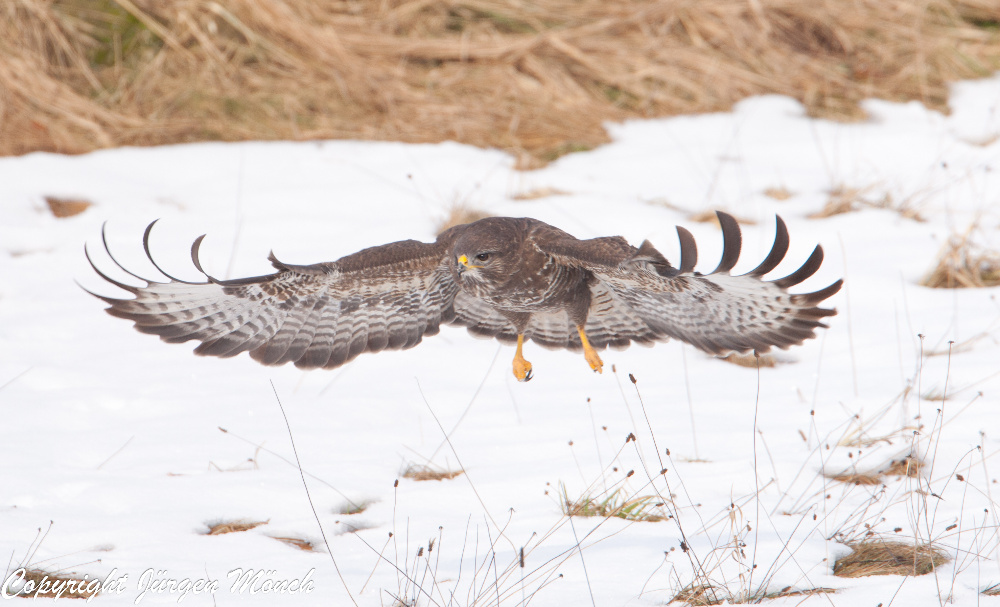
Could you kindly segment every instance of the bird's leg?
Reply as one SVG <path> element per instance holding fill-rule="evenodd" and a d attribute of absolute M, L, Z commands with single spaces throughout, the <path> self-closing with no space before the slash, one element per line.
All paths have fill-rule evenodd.
<path fill-rule="evenodd" d="M 585 358 L 592 370 L 598 373 L 602 373 L 603 362 L 594 348 L 590 344 L 582 325 L 578 325 L 577 328 L 584 352 Z"/>
<path fill-rule="evenodd" d="M 528 382 L 532 377 L 532 367 L 531 363 L 524 359 L 522 351 L 524 338 L 523 334 L 518 334 L 516 351 L 513 361 L 513 373 L 519 382 Z"/>

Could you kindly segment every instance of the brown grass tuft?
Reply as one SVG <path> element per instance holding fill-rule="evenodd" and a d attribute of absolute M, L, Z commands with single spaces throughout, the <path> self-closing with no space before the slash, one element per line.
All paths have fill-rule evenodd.
<path fill-rule="evenodd" d="M 746 593 L 733 593 L 725 588 L 700 583 L 690 585 L 684 588 L 668 601 L 668 604 L 683 603 L 694 607 L 730 604 L 740 604 L 759 603 L 763 600 L 772 600 L 787 597 L 800 597 L 836 593 L 835 589 L 822 587 L 807 589 L 795 589 L 790 586 L 777 591 L 750 594 Z"/>
<path fill-rule="evenodd" d="M 996 583 L 984 589 L 981 594 L 989 596 L 1000 596 L 1000 583 Z"/>
<path fill-rule="evenodd" d="M 779 187 L 774 187 L 768 188 L 763 191 L 764 195 L 778 201 L 784 201 L 790 199 L 794 194 L 783 186 Z"/>
<path fill-rule="evenodd" d="M 790 587 L 787 587 L 775 593 L 768 593 L 765 598 L 771 599 L 795 596 L 811 596 L 823 594 L 833 594 L 837 592 L 836 589 L 830 588 L 820 587 L 808 589 L 794 589 Z"/>
<path fill-rule="evenodd" d="M 45 196 L 45 200 L 52 214 L 58 218 L 64 218 L 77 215 L 88 209 L 92 204 L 91 202 L 83 199 L 71 198 L 62 198 L 51 196 Z"/>
<path fill-rule="evenodd" d="M 56 600 L 60 598 L 75 599 L 85 599 L 89 600 L 100 593 L 99 588 L 95 590 L 88 589 L 88 583 L 97 578 L 85 579 L 66 574 L 47 572 L 43 570 L 30 567 L 25 569 L 23 577 L 24 582 L 33 582 L 36 590 L 27 595 L 17 595 L 41 598 L 52 598 Z M 56 582 L 66 582 L 66 586 L 60 585 L 56 587 L 51 586 Z M 47 578 L 49 586 L 41 586 Z M 10 598 L 6 594 L 4 598 Z"/>
<path fill-rule="evenodd" d="M 209 530 L 204 534 L 209 535 L 218 535 L 237 532 L 244 532 L 255 528 L 259 526 L 267 524 L 270 520 L 263 521 L 233 520 L 235 521 L 227 521 L 214 524 L 208 524 Z"/>
<path fill-rule="evenodd" d="M 719 605 L 724 602 L 729 602 L 730 597 L 729 592 L 724 589 L 706 584 L 693 584 L 683 588 L 672 598 L 668 602 L 668 604 L 677 603 L 682 603 L 696 607 L 715 605 Z"/>
<path fill-rule="evenodd" d="M 357 138 L 419 142 L 451 140 L 508 150 L 524 169 L 609 141 L 603 121 L 725 110 L 749 95 L 776 93 L 798 98 L 812 115 L 852 120 L 864 117 L 857 102 L 868 97 L 919 102 L 947 112 L 948 81 L 987 76 L 1000 65 L 999 7 L 985 0 L 860 0 L 848 3 L 828 2 L 706 0 L 696 3 L 655 0 L 610 3 L 603 0 L 482 0 L 313 3 L 306 0 L 191 0 L 184 2 L 92 0 L 24 0 L 0 4 L 0 155 L 21 154 L 37 150 L 73 153 L 120 145 L 148 145 L 208 140 Z"/>
<path fill-rule="evenodd" d="M 451 207 L 447 216 L 438 227 L 437 232 L 439 234 L 454 226 L 468 224 L 492 216 L 491 214 L 484 211 L 467 207 L 462 204 Z"/>
<path fill-rule="evenodd" d="M 424 465 L 410 464 L 403 473 L 403 477 L 417 481 L 433 481 L 449 480 L 463 474 L 463 470 L 448 471 Z"/>
<path fill-rule="evenodd" d="M 925 464 L 919 459 L 911 456 L 907 456 L 897 460 L 892 460 L 887 467 L 879 473 L 886 476 L 905 477 L 918 477 Z"/>
<path fill-rule="evenodd" d="M 560 483 L 560 491 L 563 513 L 568 516 L 619 518 L 630 521 L 651 522 L 659 522 L 668 518 L 663 509 L 663 504 L 658 496 L 651 495 L 627 497 L 622 489 L 618 489 L 609 493 L 602 497 L 598 496 L 585 495 L 575 499 L 570 499 L 564 484 Z"/>
<path fill-rule="evenodd" d="M 951 237 L 939 254 L 939 260 L 935 267 L 920 281 L 921 285 L 933 288 L 974 288 L 1000 286 L 1000 252 L 985 249 L 972 241 L 971 236 L 977 226 L 972 226 L 964 235 Z"/>
<path fill-rule="evenodd" d="M 870 473 L 843 472 L 826 477 L 832 480 L 848 484 L 870 486 L 883 484 L 882 477 L 877 473 Z"/>
<path fill-rule="evenodd" d="M 545 186 L 512 195 L 513 200 L 521 201 L 532 200 L 554 196 L 561 196 L 570 195 L 571 193 L 557 188 Z"/>
<path fill-rule="evenodd" d="M 898 460 L 892 460 L 882 470 L 862 471 L 851 470 L 826 476 L 832 480 L 849 484 L 870 486 L 883 484 L 887 476 L 915 478 L 919 475 L 924 465 L 922 461 L 912 456 L 906 456 Z"/>
<path fill-rule="evenodd" d="M 829 192 L 829 197 L 823 208 L 817 212 L 807 216 L 811 219 L 819 219 L 866 209 L 892 210 L 898 213 L 904 218 L 922 222 L 926 221 L 916 208 L 913 200 L 909 200 L 896 204 L 891 195 L 887 193 L 876 199 L 871 199 L 867 195 L 873 188 L 853 188 L 838 186 Z"/>
<path fill-rule="evenodd" d="M 688 216 L 688 220 L 700 223 L 711 223 L 717 226 L 719 226 L 718 218 L 714 209 L 712 210 L 706 210 L 692 213 Z M 733 215 L 736 220 L 742 225 L 754 225 L 758 222 L 744 217 Z"/>
<path fill-rule="evenodd" d="M 738 366 L 750 368 L 765 367 L 776 367 L 777 361 L 774 355 L 768 353 L 757 355 L 750 353 L 745 354 L 737 353 L 732 353 L 723 357 L 718 357 L 722 360 Z"/>
<path fill-rule="evenodd" d="M 361 513 L 368 509 L 373 504 L 378 500 L 369 499 L 353 502 L 355 501 L 346 501 L 338 507 L 335 511 L 337 514 L 346 515 L 352 515 Z"/>
<path fill-rule="evenodd" d="M 304 551 L 316 551 L 315 545 L 310 541 L 302 538 L 278 536 L 269 536 L 274 539 L 286 544 Z"/>
<path fill-rule="evenodd" d="M 936 566 L 946 563 L 949 559 L 946 553 L 930 544 L 922 544 L 916 545 L 893 541 L 875 540 L 847 544 L 853 552 L 836 560 L 833 570 L 835 576 L 852 578 L 879 575 L 892 575 L 915 576 L 930 573 Z"/>

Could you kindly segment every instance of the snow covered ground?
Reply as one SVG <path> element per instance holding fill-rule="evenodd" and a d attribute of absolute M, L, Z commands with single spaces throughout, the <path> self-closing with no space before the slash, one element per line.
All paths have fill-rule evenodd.
<path fill-rule="evenodd" d="M 687 585 L 709 581 L 723 592 L 831 588 L 837 593 L 774 599 L 773 604 L 890 605 L 991 604 L 979 591 L 1000 582 L 1000 486 L 1000 289 L 933 290 L 918 285 L 950 237 L 977 225 L 972 238 L 1000 250 L 1000 78 L 956 85 L 949 117 L 912 104 L 866 103 L 872 119 L 860 125 L 810 120 L 796 102 L 776 96 L 746 100 L 731 113 L 612 124 L 613 143 L 524 174 L 502 153 L 463 146 L 359 142 L 205 144 L 106 151 L 75 157 L 40 154 L 0 159 L 0 471 L 0 552 L 9 555 L 8 573 L 21 564 L 110 580 L 94 605 L 175 604 L 392 605 L 396 598 L 419 605 L 658 605 Z M 828 254 L 822 270 L 800 288 L 812 291 L 844 276 L 847 286 L 829 302 L 840 310 L 817 340 L 778 355 L 779 365 L 758 371 L 719 361 L 677 342 L 604 354 L 605 374 L 594 375 L 579 354 L 526 347 L 536 378 L 519 385 L 509 372 L 513 350 L 448 327 L 412 350 L 365 355 L 335 372 L 261 367 L 246 356 L 223 360 L 194 357 L 190 345 L 166 345 L 103 313 L 103 304 L 78 287 L 121 296 L 93 273 L 82 254 L 85 241 L 102 269 L 116 269 L 100 247 L 102 222 L 115 257 L 141 275 L 158 276 L 141 251 L 142 229 L 159 217 L 150 242 L 158 262 L 173 273 L 196 280 L 187 249 L 194 237 L 207 232 L 201 256 L 208 272 L 227 278 L 268 273 L 267 251 L 292 264 L 332 260 L 361 248 L 406 238 L 432 240 L 437 226 L 455 205 L 544 220 L 580 237 L 622 234 L 636 245 L 647 237 L 674 262 L 678 259 L 676 223 L 695 232 L 703 272 L 715 267 L 723 240 L 716 226 L 691 220 L 691 214 L 721 208 L 747 221 L 739 271 L 754 268 L 771 247 L 776 212 L 788 222 L 793 246 L 773 277 L 791 272 L 819 242 Z M 832 563 L 865 537 L 938 544 L 952 560 L 925 576 L 834 577 Z M 657 522 L 563 516 L 559 487 L 572 497 L 644 498 L 647 507 L 675 517 Z M 926 463 L 916 477 L 885 477 L 883 486 L 838 483 L 823 476 L 849 470 L 880 470 L 911 453 Z M 259 582 L 309 581 L 256 595 L 231 589 L 237 569 L 262 571 Z M 59 220 L 48 211 L 43 196 L 81 197 L 95 204 L 81 215 Z M 814 219 L 835 191 L 859 190 L 861 210 Z M 152 579 L 218 583 L 215 592 L 142 591 Z M 466 472 L 450 480 L 416 482 L 401 475 L 413 463 Z M 210 524 L 238 520 L 268 521 L 250 531 L 206 536 Z M 302 485 L 278 397 L 287 416 L 317 516 Z M 320 547 L 306 552 L 273 537 L 300 538 Z M 351 504 L 368 504 L 362 513 L 342 514 Z"/>

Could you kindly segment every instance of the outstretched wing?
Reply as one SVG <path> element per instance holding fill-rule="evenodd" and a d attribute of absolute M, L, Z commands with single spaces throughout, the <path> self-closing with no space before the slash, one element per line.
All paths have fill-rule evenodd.
<path fill-rule="evenodd" d="M 803 266 L 788 276 L 774 281 L 766 281 L 761 278 L 776 267 L 787 253 L 789 239 L 785 223 L 777 216 L 776 241 L 766 259 L 751 272 L 736 277 L 729 274 L 740 256 L 741 232 L 733 216 L 718 211 L 724 242 L 722 260 L 714 271 L 706 275 L 692 271 L 698 258 L 694 238 L 685 228 L 677 227 L 682 252 L 679 267 L 675 268 L 647 241 L 637 249 L 618 238 L 578 240 L 568 236 L 539 239 L 538 245 L 560 262 L 587 268 L 611 294 L 610 300 L 593 299 L 586 327 L 588 334 L 605 335 L 604 341 L 591 340 L 594 345 L 621 345 L 631 340 L 648 342 L 651 334 L 657 339 L 677 338 L 712 354 L 753 351 L 763 353 L 773 347 L 786 348 L 814 337 L 816 328 L 827 327 L 820 319 L 836 314 L 835 310 L 816 306 L 841 289 L 842 279 L 814 293 L 790 294 L 787 289 L 804 281 L 818 271 L 823 259 L 822 248 L 818 245 Z M 640 318 L 645 326 L 636 331 L 616 332 L 614 326 Z"/>
<path fill-rule="evenodd" d="M 448 230 L 434 244 L 408 240 L 367 249 L 333 262 L 302 266 L 284 264 L 271 255 L 269 259 L 278 272 L 264 276 L 234 280 L 218 280 L 206 274 L 206 282 L 189 282 L 171 277 L 153 261 L 148 244 L 151 223 L 144 235 L 145 254 L 170 282 L 154 282 L 128 271 L 114 260 L 104 238 L 104 246 L 112 260 L 130 275 L 147 283 L 139 288 L 112 279 L 95 266 L 87 252 L 87 259 L 102 278 L 136 296 L 132 299 L 119 299 L 97 295 L 111 306 L 107 310 L 111 315 L 132 320 L 139 331 L 159 335 L 163 340 L 172 343 L 196 340 L 203 342 L 194 350 L 196 354 L 229 357 L 248 350 L 253 359 L 270 366 L 292 362 L 300 368 L 335 368 L 366 352 L 409 348 L 419 343 L 424 335 L 437 334 L 440 325 L 454 318 L 453 299 L 458 287 L 445 260 L 459 229 Z M 192 245 L 193 264 L 204 274 L 197 255 L 204 235 Z"/>

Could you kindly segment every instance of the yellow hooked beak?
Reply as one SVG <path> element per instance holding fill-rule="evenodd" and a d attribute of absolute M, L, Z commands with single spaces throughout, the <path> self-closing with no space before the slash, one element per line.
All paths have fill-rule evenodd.
<path fill-rule="evenodd" d="M 472 265 L 469 260 L 467 256 L 463 254 L 458 257 L 458 262 L 465 268 L 469 268 L 476 269 L 481 268 L 484 266 L 476 265 Z"/>

